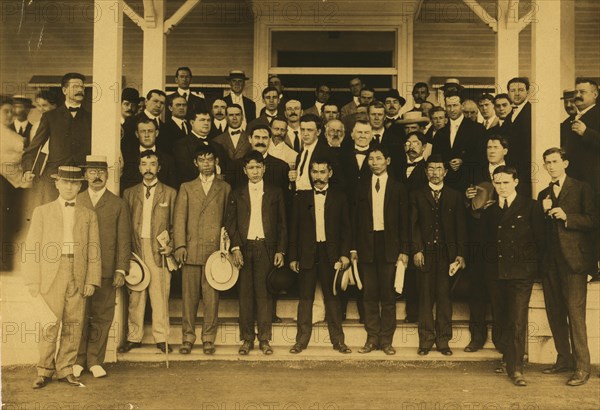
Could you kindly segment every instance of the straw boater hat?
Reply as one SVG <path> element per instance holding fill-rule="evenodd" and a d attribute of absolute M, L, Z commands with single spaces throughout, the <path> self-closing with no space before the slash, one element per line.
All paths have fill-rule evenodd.
<path fill-rule="evenodd" d="M 209 284 L 213 289 L 220 291 L 225 291 L 232 288 L 238 280 L 239 274 L 239 270 L 233 264 L 230 259 L 230 254 L 227 252 L 222 252 L 219 250 L 211 254 L 206 262 L 205 271 L 206 277 Z"/>
<path fill-rule="evenodd" d="M 132 252 L 132 257 L 130 260 L 129 270 L 125 277 L 126 284 L 129 289 L 133 291 L 142 291 L 147 288 L 150 282 L 151 278 L 151 273 L 149 269 L 142 259 L 136 254 Z"/>
<path fill-rule="evenodd" d="M 86 163 L 83 165 L 81 165 L 81 168 L 97 168 L 108 169 L 107 157 L 106 156 L 96 155 L 87 155 L 86 158 Z"/>
<path fill-rule="evenodd" d="M 421 111 L 410 111 L 402 114 L 401 119 L 395 122 L 401 124 L 428 124 L 430 121 L 428 117 L 424 116 Z"/>
<path fill-rule="evenodd" d="M 52 174 L 50 178 L 56 179 L 60 179 L 68 181 L 83 181 L 84 179 L 82 170 L 80 167 L 70 166 L 59 166 L 57 174 Z"/>
<path fill-rule="evenodd" d="M 31 99 L 26 97 L 23 95 L 15 95 L 12 97 L 14 105 L 15 104 L 22 104 L 28 108 L 32 108 L 33 106 L 32 101 Z"/>
<path fill-rule="evenodd" d="M 455 78 L 448 78 L 445 82 L 445 84 L 440 88 L 443 90 L 444 90 L 450 86 L 458 87 L 459 91 L 463 89 L 464 88 L 460 83 L 459 79 Z"/>
<path fill-rule="evenodd" d="M 242 70 L 231 70 L 229 73 L 228 79 L 240 78 L 244 80 L 248 80 L 250 79 L 246 76 L 244 71 Z"/>

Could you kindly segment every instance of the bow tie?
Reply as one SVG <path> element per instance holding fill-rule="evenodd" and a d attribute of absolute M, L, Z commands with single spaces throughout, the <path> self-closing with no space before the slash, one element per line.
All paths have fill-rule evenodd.
<path fill-rule="evenodd" d="M 315 194 L 317 195 L 321 195 L 325 196 L 327 192 L 327 189 L 323 190 L 320 190 L 322 191 L 316 190 L 315 189 Z"/>
<path fill-rule="evenodd" d="M 156 155 L 156 152 L 152 150 L 148 149 L 141 152 L 140 153 L 140 157 L 144 157 L 150 155 Z"/>
<path fill-rule="evenodd" d="M 418 162 L 407 163 L 407 167 L 414 167 L 418 165 L 421 161 L 416 161 Z"/>
<path fill-rule="evenodd" d="M 555 185 L 555 186 L 560 187 L 560 181 L 553 181 L 555 182 L 551 182 L 550 181 L 549 186 L 551 186 L 551 187 Z"/>
<path fill-rule="evenodd" d="M 73 112 L 78 112 L 80 108 L 81 107 L 67 107 L 68 111 Z"/>
<path fill-rule="evenodd" d="M 230 130 L 230 134 L 233 135 L 241 134 L 242 130 L 241 132 L 241 129 L 237 129 L 239 130 L 231 131 Z"/>
<path fill-rule="evenodd" d="M 355 155 L 362 155 L 366 156 L 368 150 L 360 151 L 362 150 L 355 149 L 354 151 Z"/>
<path fill-rule="evenodd" d="M 68 207 L 75 207 L 75 202 L 65 202 L 65 205 L 63 206 Z"/>

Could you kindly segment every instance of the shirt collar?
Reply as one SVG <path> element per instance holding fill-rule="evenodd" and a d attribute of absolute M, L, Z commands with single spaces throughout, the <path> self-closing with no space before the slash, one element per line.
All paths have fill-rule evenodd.
<path fill-rule="evenodd" d="M 181 125 L 186 121 L 183 119 L 181 119 L 174 116 L 171 117 L 174 122 L 181 127 Z"/>
<path fill-rule="evenodd" d="M 81 104 L 72 104 L 68 102 L 65 102 L 65 106 L 68 108 L 80 108 L 81 106 Z"/>
<path fill-rule="evenodd" d="M 184 90 L 179 87 L 177 88 L 177 92 L 180 96 L 181 95 L 187 94 L 189 98 L 190 93 L 191 95 L 191 91 L 190 89 Z"/>
<path fill-rule="evenodd" d="M 250 191 L 261 191 L 262 193 L 264 186 L 264 182 L 262 178 L 259 182 L 255 183 L 253 183 L 249 181 L 248 185 Z"/>
<path fill-rule="evenodd" d="M 327 191 L 329 187 L 327 183 L 323 189 L 317 189 L 315 186 L 314 191 L 317 192 Z"/>
<path fill-rule="evenodd" d="M 411 161 L 407 156 L 407 163 L 410 164 L 417 163 L 424 160 L 424 159 L 423 155 L 422 155 L 418 157 L 413 161 Z"/>
<path fill-rule="evenodd" d="M 146 148 L 141 145 L 140 144 L 139 149 L 140 153 L 148 150 L 155 152 L 156 152 L 156 146 L 153 146 L 149 148 Z"/>
<path fill-rule="evenodd" d="M 559 177 L 557 181 L 559 182 L 559 188 L 560 186 L 561 190 L 564 185 L 565 180 L 567 176 L 567 174 L 565 173 L 560 177 Z"/>
<path fill-rule="evenodd" d="M 354 149 L 362 152 L 365 152 L 369 150 L 369 149 L 368 145 L 367 147 L 360 147 L 355 144 L 354 147 Z"/>
<path fill-rule="evenodd" d="M 233 131 L 237 131 L 239 130 L 241 135 L 241 133 L 243 130 L 242 131 L 242 127 L 235 128 L 230 127 L 228 128 L 228 132 L 229 132 L 231 136 Z"/>
<path fill-rule="evenodd" d="M 581 111 L 580 112 L 579 110 L 577 115 L 580 117 L 586 113 L 596 105 L 595 103 L 593 104 Z"/>
<path fill-rule="evenodd" d="M 272 112 L 266 109 L 265 110 L 265 114 L 270 117 L 276 117 L 278 113 L 277 110 L 276 108 L 276 110 Z"/>
<path fill-rule="evenodd" d="M 506 198 L 509 208 L 510 207 L 514 201 L 517 195 L 517 193 L 516 191 L 507 197 Z M 500 196 L 498 203 L 499 207 L 502 208 L 504 204 L 504 200 L 505 198 L 501 198 Z"/>
<path fill-rule="evenodd" d="M 388 177 L 388 173 L 386 172 L 384 172 L 384 173 L 378 176 L 374 174 L 373 173 L 372 180 L 372 185 L 373 187 L 376 183 L 378 177 L 380 181 L 380 183 L 384 183 L 387 181 Z"/>
<path fill-rule="evenodd" d="M 381 135 L 380 136 L 384 134 L 385 129 L 383 126 L 382 128 L 375 130 L 374 128 L 372 131 L 373 136 L 375 136 L 377 134 Z"/>
<path fill-rule="evenodd" d="M 57 202 L 62 206 L 64 207 L 65 202 L 74 203 L 76 203 L 76 198 L 73 199 L 68 201 L 67 200 L 63 198 L 59 195 L 58 199 L 57 197 Z"/>
<path fill-rule="evenodd" d="M 156 176 L 149 184 L 145 181 L 147 180 L 143 180 L 143 185 L 146 187 L 153 186 L 155 187 L 158 182 L 158 178 Z"/>
<path fill-rule="evenodd" d="M 28 123 L 28 120 L 26 120 L 22 122 L 16 119 L 14 121 L 15 128 L 18 130 L 21 126 L 23 128 L 27 127 Z"/>
<path fill-rule="evenodd" d="M 317 139 L 313 144 L 309 145 L 305 144 L 303 147 L 303 150 L 308 150 L 306 151 L 312 152 L 316 146 L 316 145 L 318 141 Z"/>
<path fill-rule="evenodd" d="M 323 103 L 319 102 L 320 101 L 315 101 L 315 106 L 317 109 L 320 115 L 322 109 Z"/>
<path fill-rule="evenodd" d="M 462 115 L 455 120 L 450 119 L 450 124 L 453 125 L 457 125 L 455 126 L 460 127 L 461 124 L 464 119 L 464 114 L 460 114 Z"/>
<path fill-rule="evenodd" d="M 92 197 L 95 197 L 100 198 L 103 196 L 107 189 L 106 185 L 104 188 L 97 192 L 94 191 L 90 188 L 88 188 L 89 195 Z"/>
<path fill-rule="evenodd" d="M 353 100 L 357 107 L 358 106 L 360 105 L 360 101 L 358 96 L 353 96 Z"/>
<path fill-rule="evenodd" d="M 207 140 L 208 137 L 206 136 L 201 136 L 196 133 L 192 129 L 192 134 L 197 138 L 203 140 Z"/>
<path fill-rule="evenodd" d="M 504 161 L 502 161 L 496 165 L 494 165 L 491 163 L 489 163 L 489 167 L 490 172 L 493 172 L 497 167 L 506 165 L 506 162 Z"/>
<path fill-rule="evenodd" d="M 435 185 L 430 182 L 428 182 L 428 184 L 431 190 L 435 190 L 435 191 L 443 189 L 444 184 L 442 183 L 438 185 Z"/>
<path fill-rule="evenodd" d="M 213 182 L 215 178 L 215 174 L 213 173 L 211 176 L 207 177 L 206 178 L 203 174 L 199 174 L 199 179 L 200 179 L 202 183 L 211 183 Z"/>
<path fill-rule="evenodd" d="M 153 115 L 154 114 L 152 114 L 146 109 L 145 108 L 144 113 L 149 119 L 153 120 L 158 119 L 158 117 Z"/>

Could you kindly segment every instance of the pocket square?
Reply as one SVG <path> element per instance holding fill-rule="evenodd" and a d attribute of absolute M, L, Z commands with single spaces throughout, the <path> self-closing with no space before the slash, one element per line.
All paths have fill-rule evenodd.
<path fill-rule="evenodd" d="M 158 205 L 161 207 L 168 207 L 169 203 L 168 205 L 168 202 L 163 202 L 165 203 L 159 203 Z"/>
<path fill-rule="evenodd" d="M 518 214 L 517 219 L 520 219 L 524 217 L 520 215 L 519 215 Z"/>

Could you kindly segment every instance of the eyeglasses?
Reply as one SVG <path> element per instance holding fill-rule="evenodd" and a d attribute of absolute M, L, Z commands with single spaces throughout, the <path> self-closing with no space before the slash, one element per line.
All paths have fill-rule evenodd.
<path fill-rule="evenodd" d="M 94 176 L 102 175 L 106 175 L 107 171 L 102 169 L 88 169 L 87 172 L 89 175 Z"/>

